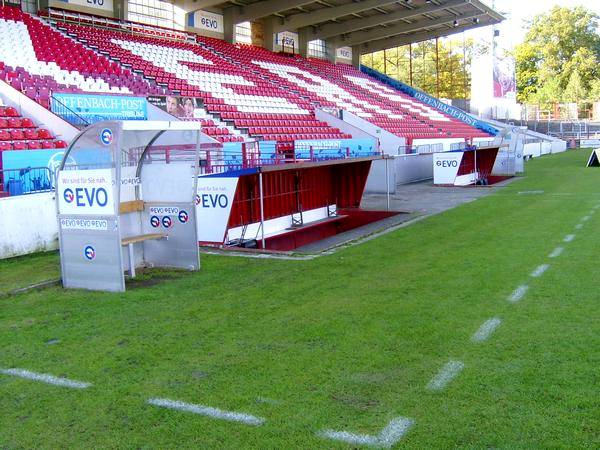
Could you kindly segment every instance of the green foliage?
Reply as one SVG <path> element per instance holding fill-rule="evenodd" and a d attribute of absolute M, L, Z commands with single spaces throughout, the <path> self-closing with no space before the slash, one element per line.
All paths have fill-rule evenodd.
<path fill-rule="evenodd" d="M 362 64 L 366 65 L 391 77 L 411 85 L 437 97 L 453 99 L 465 99 L 470 97 L 471 81 L 470 75 L 473 56 L 483 52 L 483 46 L 476 45 L 472 39 L 466 40 L 463 47 L 463 40 L 449 40 L 439 39 L 436 59 L 436 45 L 435 40 L 421 42 L 412 45 L 412 75 L 411 71 L 411 46 L 405 46 L 368 54 L 362 56 Z"/>
<path fill-rule="evenodd" d="M 583 85 L 581 77 L 578 71 L 576 70 L 571 73 L 570 78 L 563 95 L 563 101 L 567 103 L 579 103 L 585 99 L 587 95 L 586 89 Z"/>
<path fill-rule="evenodd" d="M 600 36 L 597 31 L 599 16 L 584 7 L 571 8 L 556 6 L 547 13 L 536 16 L 530 24 L 524 43 L 516 47 L 515 54 L 517 74 L 518 100 L 522 102 L 536 102 L 540 97 L 546 101 L 551 93 L 555 95 L 551 101 L 555 103 L 562 100 L 561 92 L 570 84 L 569 92 L 564 95 L 573 101 L 581 101 L 594 81 L 600 77 L 598 66 L 600 59 Z M 559 89 L 555 90 L 557 81 Z"/>
<path fill-rule="evenodd" d="M 549 108 L 549 107 L 557 102 L 557 99 L 560 99 L 562 95 L 562 90 L 560 85 L 560 81 L 556 78 L 548 80 L 536 91 L 530 97 L 534 103 L 538 104 L 545 108 Z"/>
<path fill-rule="evenodd" d="M 598 79 L 593 80 L 590 84 L 590 90 L 588 96 L 589 100 L 595 102 L 600 101 L 600 78 Z"/>

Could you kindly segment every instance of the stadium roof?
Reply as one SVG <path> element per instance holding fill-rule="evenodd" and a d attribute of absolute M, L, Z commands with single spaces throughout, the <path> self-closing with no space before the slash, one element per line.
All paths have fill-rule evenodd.
<path fill-rule="evenodd" d="M 217 8 L 222 9 L 226 18 L 231 19 L 233 24 L 267 18 L 273 26 L 273 32 L 294 31 L 305 33 L 308 40 L 323 39 L 337 47 L 352 46 L 362 53 L 371 52 L 457 33 L 469 29 L 498 23 L 505 18 L 478 0 L 286 0 L 184 0 L 184 9 L 191 10 Z"/>

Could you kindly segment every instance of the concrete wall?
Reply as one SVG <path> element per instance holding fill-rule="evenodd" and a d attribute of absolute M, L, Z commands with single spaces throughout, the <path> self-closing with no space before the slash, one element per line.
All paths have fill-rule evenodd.
<path fill-rule="evenodd" d="M 365 188 L 365 193 L 372 194 L 386 194 L 389 188 L 390 195 L 391 194 L 395 193 L 396 187 L 396 173 L 394 169 L 394 160 L 390 158 L 375 160 L 371 163 L 371 167 Z M 386 164 L 387 166 L 387 171 L 389 178 L 389 182 L 386 182 Z"/>
<path fill-rule="evenodd" d="M 58 231 L 54 193 L 35 194 L 10 197 L 0 199 L 0 216 L 1 220 L 0 233 L 0 259 L 41 251 L 53 250 L 58 248 Z"/>
<path fill-rule="evenodd" d="M 396 182 L 399 184 L 405 184 L 413 182 L 425 180 L 433 178 L 433 154 L 429 153 L 430 154 L 418 154 L 402 155 L 394 157 L 394 164 L 396 176 Z"/>
<path fill-rule="evenodd" d="M 552 142 L 539 142 L 537 143 L 529 143 L 524 145 L 523 156 L 533 157 L 537 157 L 548 154 L 552 153 Z"/>
<path fill-rule="evenodd" d="M 22 115 L 31 117 L 40 126 L 49 129 L 59 138 L 69 143 L 79 132 L 79 130 L 61 118 L 42 106 L 19 91 L 13 88 L 5 82 L 0 80 L 0 95 L 4 100 L 6 104 L 15 107 Z"/>

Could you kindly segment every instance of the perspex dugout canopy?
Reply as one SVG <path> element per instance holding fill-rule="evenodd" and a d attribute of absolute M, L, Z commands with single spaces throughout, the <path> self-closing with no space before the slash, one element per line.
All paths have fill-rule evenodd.
<path fill-rule="evenodd" d="M 213 146 L 215 141 L 200 132 L 200 123 L 191 122 L 141 121 L 104 121 L 90 126 L 80 133 L 66 151 L 57 176 L 56 196 L 58 216 L 62 279 L 64 287 L 114 291 L 125 291 L 124 271 L 128 271 L 133 278 L 137 267 L 171 267 L 199 270 L 199 256 L 194 202 L 202 145 Z"/>

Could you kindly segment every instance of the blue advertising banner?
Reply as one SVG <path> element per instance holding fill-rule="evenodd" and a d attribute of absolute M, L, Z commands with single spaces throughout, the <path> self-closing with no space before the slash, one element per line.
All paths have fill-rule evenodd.
<path fill-rule="evenodd" d="M 295 154 L 297 159 L 307 159 L 311 157 L 311 146 L 314 157 L 318 159 L 334 159 L 347 157 L 359 157 L 372 156 L 377 154 L 376 149 L 376 140 L 367 138 L 355 139 L 341 139 L 337 140 L 333 139 L 321 140 L 300 140 L 294 141 L 294 146 Z"/>
<path fill-rule="evenodd" d="M 137 97 L 110 95 L 98 95 L 59 93 L 53 93 L 51 101 L 51 110 L 62 118 L 71 123 L 79 124 L 83 120 L 90 124 L 105 120 L 147 120 L 147 101 L 145 97 Z"/>
<path fill-rule="evenodd" d="M 54 176 L 62 161 L 67 149 L 48 149 L 44 150 L 5 151 L 1 153 L 4 176 L 4 190 L 9 192 L 13 195 L 50 189 L 54 187 Z M 91 148 L 87 150 L 77 152 L 77 161 L 70 155 L 68 163 L 73 165 L 77 164 L 81 167 L 90 162 L 97 163 L 98 152 Z"/>
<path fill-rule="evenodd" d="M 434 108 L 469 125 L 482 130 L 494 136 L 498 134 L 498 130 L 485 122 L 477 119 L 459 108 L 443 103 L 440 100 L 410 86 L 373 69 L 361 64 L 360 71 L 400 91 L 405 93 Z"/>

